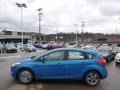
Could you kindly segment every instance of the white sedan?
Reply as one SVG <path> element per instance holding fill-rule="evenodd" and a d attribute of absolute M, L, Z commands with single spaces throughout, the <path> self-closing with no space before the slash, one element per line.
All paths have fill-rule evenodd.
<path fill-rule="evenodd" d="M 116 58 L 115 56 L 115 61 L 116 63 L 120 63 L 120 53 L 117 53 Z"/>

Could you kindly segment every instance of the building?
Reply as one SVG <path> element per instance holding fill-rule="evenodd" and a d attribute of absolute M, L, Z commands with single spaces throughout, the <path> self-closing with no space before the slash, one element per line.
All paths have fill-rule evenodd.
<path fill-rule="evenodd" d="M 84 44 L 89 43 L 97 43 L 101 44 L 110 43 L 108 44 L 120 43 L 120 35 L 119 34 L 115 35 L 117 34 L 109 34 L 95 33 L 82 33 L 84 34 L 79 33 L 77 34 L 78 42 L 82 43 L 86 43 Z M 72 40 L 72 42 L 75 41 L 76 41 L 76 33 L 61 33 L 63 34 L 59 33 L 56 35 L 58 36 L 57 41 L 71 42 Z M 56 34 L 48 34 L 50 35 L 46 35 L 46 41 L 51 41 L 55 40 Z M 61 37 L 63 38 L 60 38 Z"/>
<path fill-rule="evenodd" d="M 83 33 L 83 35 L 80 33 L 78 33 L 77 36 L 77 41 L 80 43 L 93 43 L 97 42 L 95 34 L 89 33 Z M 70 42 L 75 42 L 76 40 L 76 33 L 58 33 L 57 36 L 57 41 Z M 52 41 L 56 40 L 56 34 L 48 34 L 50 35 L 46 35 L 46 40 L 48 41 Z"/>
<path fill-rule="evenodd" d="M 87 32 L 82 34 L 80 33 L 61 33 L 63 32 L 56 34 L 58 35 L 54 34 L 50 34 L 46 35 L 41 34 L 40 36 L 42 37 L 40 37 L 42 41 L 53 41 L 62 42 L 60 41 L 67 42 L 75 42 L 76 40 L 76 34 L 77 36 L 77 41 L 80 43 L 86 43 L 84 44 L 91 43 L 98 43 L 103 44 L 107 43 L 111 44 L 118 43 L 119 45 L 120 41 L 120 35 L 118 34 L 110 34 L 94 33 L 89 33 Z M 4 31 L 0 32 L 0 42 L 3 43 L 21 43 L 22 41 L 22 32 L 23 34 L 23 40 L 24 44 L 29 43 L 27 42 L 34 43 L 39 41 L 39 34 L 40 33 L 32 32 L 26 32 L 14 31 L 2 30 Z"/>
<path fill-rule="evenodd" d="M 118 34 L 110 34 L 112 35 L 107 35 L 107 42 L 110 43 L 114 43 L 119 44 L 120 42 L 120 35 Z"/>
<path fill-rule="evenodd" d="M 21 43 L 22 41 L 22 33 L 23 33 L 23 42 L 24 44 L 28 42 L 31 38 L 30 39 L 30 34 L 26 32 L 19 32 L 20 31 L 16 32 L 18 31 L 12 31 L 2 30 L 4 31 L 0 32 L 0 42 L 3 43 Z"/>

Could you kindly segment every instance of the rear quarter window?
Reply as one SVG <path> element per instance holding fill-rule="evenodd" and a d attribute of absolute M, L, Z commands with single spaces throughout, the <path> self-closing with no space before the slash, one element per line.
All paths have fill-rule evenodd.
<path fill-rule="evenodd" d="M 96 56 L 95 55 L 90 53 L 79 51 L 68 51 L 68 59 L 71 60 L 81 60 L 92 59 Z"/>
<path fill-rule="evenodd" d="M 85 54 L 86 59 L 91 59 L 95 58 L 95 55 L 94 54 L 86 53 Z"/>

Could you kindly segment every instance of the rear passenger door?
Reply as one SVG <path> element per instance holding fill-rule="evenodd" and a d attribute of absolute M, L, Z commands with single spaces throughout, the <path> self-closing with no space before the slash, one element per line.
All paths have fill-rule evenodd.
<path fill-rule="evenodd" d="M 90 60 L 88 59 L 91 58 L 87 55 L 90 55 L 84 52 L 78 51 L 67 51 L 67 58 L 66 62 L 65 69 L 66 78 L 80 78 L 82 76 L 82 72 L 86 65 L 90 64 Z"/>

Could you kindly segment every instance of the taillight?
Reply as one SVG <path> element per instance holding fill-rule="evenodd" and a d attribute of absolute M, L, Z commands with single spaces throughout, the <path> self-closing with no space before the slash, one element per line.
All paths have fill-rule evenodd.
<path fill-rule="evenodd" d="M 96 62 L 101 64 L 105 66 L 106 64 L 106 60 L 103 58 L 100 59 L 96 61 Z"/>

